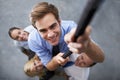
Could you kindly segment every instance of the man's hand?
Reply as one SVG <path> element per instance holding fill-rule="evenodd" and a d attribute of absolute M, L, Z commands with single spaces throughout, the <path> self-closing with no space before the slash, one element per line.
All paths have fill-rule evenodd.
<path fill-rule="evenodd" d="M 60 56 L 63 56 L 63 53 L 60 53 L 54 57 L 53 58 L 54 62 L 62 66 L 63 66 L 68 62 L 69 58 L 68 56 L 66 59 L 65 59 Z"/>
<path fill-rule="evenodd" d="M 51 71 L 55 70 L 57 67 L 62 66 L 63 66 L 69 61 L 69 57 L 65 58 L 67 59 L 62 58 L 63 54 L 64 53 L 60 53 L 58 54 L 52 58 L 52 59 L 47 65 L 47 69 Z"/>
<path fill-rule="evenodd" d="M 85 52 L 88 47 L 88 45 L 90 41 L 90 40 L 89 36 L 91 32 L 91 28 L 89 25 L 86 29 L 84 34 L 78 37 L 79 38 L 75 41 L 77 42 L 74 42 L 74 36 L 76 29 L 77 28 L 72 29 L 69 33 L 65 35 L 64 39 L 65 41 L 68 45 L 69 50 L 74 53 L 78 53 Z"/>
<path fill-rule="evenodd" d="M 78 37 L 78 38 L 75 43 L 74 40 L 75 29 L 72 29 L 69 33 L 65 35 L 64 39 L 65 41 L 68 45 L 69 49 L 71 52 L 81 54 L 79 53 L 85 52 L 88 56 L 89 57 L 95 62 L 97 63 L 98 62 L 103 62 L 104 60 L 104 54 L 101 48 L 92 40 L 91 40 L 89 36 L 90 36 L 91 31 L 91 27 L 89 25 L 86 29 L 84 34 Z"/>

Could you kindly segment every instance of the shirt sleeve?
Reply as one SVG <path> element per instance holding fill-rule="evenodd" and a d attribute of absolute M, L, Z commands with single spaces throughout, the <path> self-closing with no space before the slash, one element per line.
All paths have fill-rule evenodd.
<path fill-rule="evenodd" d="M 72 29 L 73 27 L 77 27 L 77 24 L 73 21 L 71 21 L 71 25 Z"/>
<path fill-rule="evenodd" d="M 25 29 L 24 27 L 24 31 L 25 31 L 29 33 L 30 33 L 35 30 L 37 30 L 31 25 L 27 26 Z"/>
<path fill-rule="evenodd" d="M 28 42 L 29 48 L 37 54 L 41 60 L 41 61 L 45 67 L 47 63 L 51 60 L 52 56 L 49 51 L 49 50 L 45 48 L 42 44 L 43 44 L 42 41 L 36 38 L 35 35 L 30 34 L 28 40 Z"/>
<path fill-rule="evenodd" d="M 77 24 L 73 21 L 66 21 L 68 22 L 63 22 L 63 25 L 62 25 L 65 31 L 65 35 L 66 34 L 71 31 L 71 29 L 78 27 L 77 26 Z"/>

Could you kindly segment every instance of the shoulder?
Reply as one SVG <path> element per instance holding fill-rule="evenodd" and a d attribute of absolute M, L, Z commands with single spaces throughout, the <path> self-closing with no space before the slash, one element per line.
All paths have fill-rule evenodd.
<path fill-rule="evenodd" d="M 62 20 L 61 23 L 61 28 L 63 32 L 67 33 L 68 32 L 73 28 L 77 27 L 77 25 L 74 21 L 70 20 Z"/>
<path fill-rule="evenodd" d="M 27 41 L 22 41 L 24 42 L 13 40 L 15 41 L 13 41 L 15 46 L 19 48 L 21 47 L 28 48 L 25 46 L 29 46 L 28 45 Z"/>
<path fill-rule="evenodd" d="M 29 33 L 30 33 L 36 29 L 31 25 L 30 25 L 28 26 L 25 28 L 24 27 L 24 31 L 28 32 Z"/>
<path fill-rule="evenodd" d="M 39 34 L 37 30 L 32 31 L 29 35 L 28 38 L 29 39 L 34 38 L 39 35 Z"/>
<path fill-rule="evenodd" d="M 61 23 L 61 27 L 66 28 L 72 28 L 77 26 L 77 25 L 74 21 L 70 20 L 62 20 Z"/>
<path fill-rule="evenodd" d="M 72 25 L 72 24 L 76 25 L 76 23 L 74 21 L 70 20 L 62 20 L 61 23 L 63 25 Z"/>
<path fill-rule="evenodd" d="M 42 45 L 44 41 L 45 44 L 44 38 L 43 40 L 42 38 L 37 30 L 36 30 L 32 32 L 31 32 L 28 37 L 28 44 L 41 45 Z"/>
<path fill-rule="evenodd" d="M 22 43 L 19 41 L 14 40 L 14 42 L 13 40 L 14 45 L 18 47 L 19 45 L 20 47 Z"/>

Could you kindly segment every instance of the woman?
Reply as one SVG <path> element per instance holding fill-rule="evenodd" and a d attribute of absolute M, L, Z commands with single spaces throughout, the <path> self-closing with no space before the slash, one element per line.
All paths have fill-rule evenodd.
<path fill-rule="evenodd" d="M 28 59 L 30 59 L 36 54 L 34 52 L 29 49 L 28 44 L 28 40 L 27 42 L 28 38 L 28 37 L 30 33 L 31 32 L 35 30 L 32 26 L 31 24 L 30 26 L 29 26 L 24 29 L 23 29 L 16 27 L 11 27 L 8 32 L 9 36 L 13 39 L 15 44 L 24 54 L 28 56 Z"/>
<path fill-rule="evenodd" d="M 26 74 L 27 75 L 31 77 L 38 76 L 39 78 L 39 80 L 51 80 L 55 78 L 56 77 L 53 77 L 53 75 L 59 77 L 60 79 L 62 76 L 63 79 L 68 80 L 68 78 L 64 71 L 58 70 L 55 71 L 55 73 L 52 71 L 48 71 L 42 64 L 39 58 L 37 58 L 39 57 L 35 55 L 34 58 L 30 59 L 32 60 L 27 61 L 25 65 L 24 66 L 24 71 Z M 56 75 L 54 75 L 54 74 L 55 74 Z"/>

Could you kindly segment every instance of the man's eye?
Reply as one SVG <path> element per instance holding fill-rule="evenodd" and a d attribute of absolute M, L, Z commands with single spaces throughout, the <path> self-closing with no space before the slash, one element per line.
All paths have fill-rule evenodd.
<path fill-rule="evenodd" d="M 40 30 L 39 32 L 43 33 L 47 32 L 47 30 Z"/>
<path fill-rule="evenodd" d="M 55 29 L 57 25 L 57 23 L 53 23 L 55 24 L 51 25 L 50 29 Z"/>

